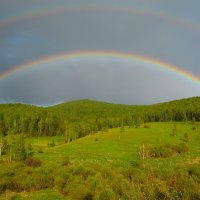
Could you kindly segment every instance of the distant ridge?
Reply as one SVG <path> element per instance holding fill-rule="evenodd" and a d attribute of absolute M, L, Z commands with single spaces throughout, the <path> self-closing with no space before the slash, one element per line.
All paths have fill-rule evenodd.
<path fill-rule="evenodd" d="M 0 103 L 0 106 L 5 106 L 9 105 L 12 106 L 16 105 L 23 106 L 30 106 L 42 108 L 51 108 L 68 105 L 88 104 L 105 104 L 112 105 L 129 106 L 137 106 L 135 107 L 145 106 L 145 107 L 158 105 L 167 104 L 175 103 L 179 102 L 183 102 L 192 101 L 190 100 L 198 101 L 200 100 L 200 96 L 193 96 L 195 97 L 191 97 L 179 99 L 168 101 L 161 102 L 153 104 L 144 105 L 142 104 L 136 105 L 132 104 L 114 103 L 109 102 L 105 101 L 102 101 L 90 99 L 78 99 L 65 102 L 59 103 L 53 105 L 45 106 L 40 106 L 32 104 L 28 104 L 20 102 L 14 103 Z"/>

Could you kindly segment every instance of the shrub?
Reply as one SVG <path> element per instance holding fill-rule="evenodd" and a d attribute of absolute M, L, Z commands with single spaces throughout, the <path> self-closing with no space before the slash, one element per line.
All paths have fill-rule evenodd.
<path fill-rule="evenodd" d="M 188 169 L 188 171 L 189 175 L 193 177 L 193 179 L 196 179 L 194 180 L 200 183 L 200 165 L 194 165 L 192 166 Z"/>
<path fill-rule="evenodd" d="M 54 147 L 55 145 L 55 143 L 53 139 L 49 144 L 48 142 L 48 147 Z"/>
<path fill-rule="evenodd" d="M 39 171 L 38 170 L 34 178 L 37 184 L 36 186 L 35 186 L 37 190 L 39 190 L 53 187 L 54 185 L 54 177 L 51 170 L 43 169 Z"/>
<path fill-rule="evenodd" d="M 133 160 L 131 162 L 130 160 L 130 165 L 133 167 L 139 167 L 139 163 L 137 161 Z"/>
<path fill-rule="evenodd" d="M 188 151 L 189 150 L 188 147 L 185 143 L 179 143 L 181 144 L 173 145 L 168 144 L 156 147 L 151 148 L 149 152 L 150 157 L 161 158 L 165 158 L 170 157 L 177 153 L 184 153 Z"/>
<path fill-rule="evenodd" d="M 185 133 L 183 139 L 181 139 L 185 142 L 189 142 L 189 137 L 188 133 Z"/>
<path fill-rule="evenodd" d="M 193 125 L 192 130 L 196 131 L 198 129 L 196 128 L 198 127 L 194 126 Z"/>
<path fill-rule="evenodd" d="M 43 153 L 43 149 L 41 148 L 39 148 L 38 151 L 38 153 Z"/>
<path fill-rule="evenodd" d="M 32 157 L 28 157 L 25 161 L 25 163 L 27 166 L 34 167 L 34 168 L 37 167 L 41 166 L 42 162 L 38 159 Z"/>
<path fill-rule="evenodd" d="M 160 147 L 155 147 L 151 149 L 149 153 L 151 158 L 152 157 L 159 158 L 157 157 L 166 158 L 172 156 L 174 152 L 169 148 L 168 148 L 165 146 L 158 146 Z"/>
<path fill-rule="evenodd" d="M 112 189 L 107 189 L 103 191 L 102 191 L 99 196 L 99 200 L 114 200 L 115 199 L 115 195 Z"/>
<path fill-rule="evenodd" d="M 62 164 L 62 166 L 66 166 L 70 165 L 70 160 L 69 156 L 65 156 L 63 159 Z"/>
<path fill-rule="evenodd" d="M 174 147 L 176 152 L 179 153 L 184 153 L 188 152 L 189 148 L 188 147 L 185 143 L 181 143 L 175 146 Z"/>
<path fill-rule="evenodd" d="M 69 186 L 68 190 L 71 194 L 71 199 L 77 200 L 81 200 L 85 199 L 86 200 L 88 197 L 88 200 L 91 199 L 91 193 L 83 183 L 81 183 L 83 184 L 79 183 L 78 177 L 77 180 L 73 181 L 72 182 L 71 184 L 73 185 Z"/>
<path fill-rule="evenodd" d="M 83 199 L 84 200 L 93 200 L 93 194 L 90 192 L 88 192 Z"/>
<path fill-rule="evenodd" d="M 13 195 L 10 199 L 11 200 L 20 200 L 21 198 L 21 196 L 17 194 Z"/>
<path fill-rule="evenodd" d="M 64 193 L 63 190 L 65 186 L 66 182 L 66 180 L 62 177 L 59 176 L 55 177 L 55 184 L 56 190 L 57 188 L 60 192 Z"/>

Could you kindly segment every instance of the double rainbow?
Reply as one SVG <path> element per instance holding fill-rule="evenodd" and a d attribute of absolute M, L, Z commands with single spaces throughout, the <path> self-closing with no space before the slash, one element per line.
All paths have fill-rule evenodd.
<path fill-rule="evenodd" d="M 154 17 L 172 23 L 194 30 L 200 31 L 200 24 L 199 24 L 187 19 L 183 19 L 180 17 L 174 15 L 170 15 L 162 11 L 154 10 L 143 8 L 134 7 L 122 6 L 118 6 L 106 4 L 102 4 L 98 5 L 94 4 L 79 4 L 77 5 L 63 6 L 49 7 L 27 11 L 21 14 L 11 16 L 0 20 L 0 26 L 5 26 L 15 24 L 15 23 L 30 20 L 36 18 L 41 18 L 46 16 L 57 15 L 67 13 L 83 13 L 81 14 L 88 13 L 110 13 L 125 14 L 140 15 L 150 17 Z"/>
<path fill-rule="evenodd" d="M 38 17 L 41 18 L 45 16 L 55 15 L 59 14 L 68 13 L 86 13 L 89 11 L 93 13 L 100 12 L 124 14 L 133 14 L 151 17 L 155 17 L 159 19 L 171 22 L 190 29 L 200 31 L 200 25 L 196 23 L 181 18 L 176 16 L 171 16 L 166 13 L 155 10 L 145 9 L 123 6 L 115 6 L 107 4 L 103 5 L 89 4 L 79 4 L 77 5 L 73 5 L 61 7 L 50 7 L 28 11 L 16 16 L 12 16 L 0 20 L 0 26 L 5 26 L 14 24 L 25 20 L 29 20 L 34 19 Z M 48 56 L 16 66 L 0 73 L 0 80 L 9 76 L 13 74 L 24 70 L 29 68 L 54 61 L 64 60 L 77 59 L 86 57 L 90 58 L 94 57 L 98 57 L 119 58 L 132 60 L 154 65 L 161 68 L 171 71 L 196 83 L 200 84 L 200 78 L 177 66 L 145 56 L 127 52 L 105 51 L 80 51 L 78 52 L 66 52 Z"/>
<path fill-rule="evenodd" d="M 56 54 L 38 59 L 21 65 L 15 66 L 15 67 L 0 73 L 0 80 L 12 75 L 12 74 L 25 70 L 25 69 L 35 67 L 39 65 L 51 63 L 51 62 L 56 61 L 75 59 L 86 58 L 111 58 L 116 59 L 114 58 L 122 59 L 126 59 L 143 63 L 145 63 L 153 65 L 156 67 L 162 68 L 175 73 L 192 81 L 198 84 L 200 84 L 200 78 L 192 74 L 185 70 L 184 70 L 177 66 L 151 58 L 133 53 L 126 52 L 106 51 L 79 51 L 77 52 L 67 52 Z"/>

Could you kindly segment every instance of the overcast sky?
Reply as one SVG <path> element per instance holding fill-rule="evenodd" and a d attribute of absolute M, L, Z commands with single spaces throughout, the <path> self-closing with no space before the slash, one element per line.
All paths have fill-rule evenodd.
<path fill-rule="evenodd" d="M 19 65 L 44 57 L 64 52 L 92 51 L 110 51 L 135 53 L 175 65 L 195 75 L 200 77 L 200 14 L 199 10 L 200 6 L 199 0 L 117 0 L 28 0 L 0 0 L 0 74 Z M 188 97 L 200 95 L 200 85 L 174 72 L 166 70 L 150 64 L 123 58 L 91 57 L 48 62 L 15 73 L 0 80 L 0 102 L 20 102 L 41 105 L 49 105 L 81 98 L 93 99 L 117 103 L 136 104 L 148 104 Z"/>

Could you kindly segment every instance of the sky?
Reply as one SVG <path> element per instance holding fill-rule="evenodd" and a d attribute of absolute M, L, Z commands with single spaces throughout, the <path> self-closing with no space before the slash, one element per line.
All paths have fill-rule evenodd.
<path fill-rule="evenodd" d="M 10 103 L 19 102 L 46 106 L 77 99 L 91 99 L 116 103 L 131 104 L 150 104 L 200 95 L 200 14 L 199 10 L 200 4 L 199 0 L 101 0 L 17 0 L 0 0 L 0 103 Z M 124 56 L 115 56 L 121 54 L 138 55 L 154 62 L 145 62 L 141 59 L 130 59 Z M 72 58 L 67 57 L 63 58 L 55 55 L 66 54 L 77 55 Z M 167 69 L 165 66 L 176 66 L 179 72 Z M 157 66 L 156 61 L 167 64 Z M 115 52 L 106 56 L 107 52 Z M 191 77 L 183 75 L 183 71 Z M 105 52 L 101 53 L 95 55 L 94 52 Z M 79 56 L 85 54 L 86 51 L 88 56 Z M 190 78 L 196 76 L 196 80 Z"/>

